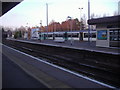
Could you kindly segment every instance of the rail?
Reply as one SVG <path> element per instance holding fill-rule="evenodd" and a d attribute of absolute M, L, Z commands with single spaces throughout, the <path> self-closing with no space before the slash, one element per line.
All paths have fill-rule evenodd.
<path fill-rule="evenodd" d="M 48 62 L 56 64 L 74 71 L 78 72 L 82 74 L 100 81 L 104 83 L 105 83 L 118 87 L 120 87 L 119 83 L 120 83 L 119 77 L 120 79 L 120 74 L 119 67 L 120 69 L 119 59 L 120 55 L 106 54 L 98 52 L 83 50 L 70 49 L 70 48 L 57 47 L 46 45 L 40 45 L 33 43 L 24 42 L 9 40 L 5 40 L 4 43 L 12 47 L 22 51 L 24 52 L 32 55 L 43 59 L 48 61 Z"/>

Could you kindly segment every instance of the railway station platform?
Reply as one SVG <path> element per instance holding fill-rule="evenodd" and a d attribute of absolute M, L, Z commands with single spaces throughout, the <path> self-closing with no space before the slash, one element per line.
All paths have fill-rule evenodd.
<path fill-rule="evenodd" d="M 33 43 L 31 42 L 44 45 L 47 45 L 59 47 L 69 48 L 76 49 L 85 50 L 98 52 L 112 54 L 118 54 L 116 55 L 120 54 L 120 47 L 100 47 L 96 46 L 96 42 L 94 41 L 89 42 L 85 41 L 72 41 L 72 45 L 71 42 L 71 40 L 63 42 L 59 43 L 61 42 L 56 42 L 53 40 L 41 40 L 43 41 L 37 40 L 27 40 L 23 39 L 25 40 L 21 39 L 12 39 L 10 40 L 14 40 L 26 42 L 30 42 Z"/>
<path fill-rule="evenodd" d="M 49 88 L 114 88 L 114 89 L 116 88 L 99 82 L 86 77 L 76 73 L 68 70 L 66 69 L 55 65 L 42 60 L 27 54 L 19 51 L 15 49 L 9 47 L 5 45 L 1 45 L 3 46 L 3 52 L 1 52 L 5 55 L 20 67 L 27 73 L 35 78 L 39 81 L 41 82 Z"/>
<path fill-rule="evenodd" d="M 28 53 L 31 52 L 35 51 L 37 55 L 38 54 L 43 54 L 41 53 L 48 55 L 47 52 L 47 50 L 49 54 L 50 50 L 54 52 L 53 54 L 51 51 L 51 54 L 58 58 L 58 56 L 60 56 L 59 58 L 60 60 L 63 59 L 59 54 L 56 53 L 60 51 L 56 51 L 59 50 L 63 51 L 65 56 L 65 53 L 67 56 L 67 52 L 71 53 L 67 58 L 65 57 L 66 60 L 72 60 L 71 58 L 75 61 L 78 59 L 75 59 L 73 58 L 76 58 L 78 53 L 74 53 L 77 51 L 85 51 L 85 52 L 79 53 L 79 55 L 81 55 L 77 57 L 79 57 L 81 57 L 82 53 L 86 54 L 88 53 L 91 55 L 87 56 L 85 56 L 86 59 L 84 60 L 88 60 L 92 59 L 92 61 L 94 61 L 94 58 L 97 64 L 94 66 L 98 65 L 98 64 L 97 58 L 98 59 L 102 60 L 99 63 L 100 64 L 104 66 L 104 64 L 108 66 L 108 70 L 111 63 L 114 68 L 114 65 L 118 65 L 117 62 L 114 62 L 117 57 L 119 53 L 119 48 L 113 47 L 108 48 L 98 47 L 95 46 L 95 42 L 85 42 L 73 41 L 71 46 L 71 41 L 60 42 L 56 42 L 52 40 L 45 40 L 41 41 L 37 40 L 30 40 L 14 39 L 9 39 L 5 41 L 8 42 L 8 46 L 11 44 L 12 45 L 10 42 L 14 43 L 13 44 L 13 49 L 15 44 L 16 45 L 17 45 L 19 51 L 20 46 L 24 49 L 28 50 Z M 52 70 L 54 71 L 49 70 L 48 70 L 44 68 L 49 66 L 43 65 L 42 67 L 42 65 L 37 63 L 41 59 L 34 58 L 38 60 L 37 62 L 35 61 L 38 66 L 43 71 L 51 76 L 55 76 L 54 77 L 59 79 L 58 82 L 60 79 L 60 83 L 64 81 L 63 79 L 65 79 L 65 83 L 65 87 L 81 88 L 109 88 L 107 87 L 111 88 L 112 86 L 107 85 L 104 83 L 99 82 L 95 80 L 93 80 L 89 78 L 82 76 L 80 74 L 72 72 L 72 71 L 66 69 L 55 65 L 50 62 L 49 63 L 49 64 L 53 66 Z M 73 76 L 68 77 L 69 76 L 65 76 L 69 74 L 64 74 L 62 75 L 61 71 L 53 72 L 57 70 L 56 69 L 54 70 L 54 68 L 57 68 L 63 71 L 68 72 L 71 74 L 76 75 L 74 76 L 79 77 L 88 81 L 98 84 L 101 87 L 95 85 L 87 86 L 80 85 L 79 81 L 83 82 L 85 82 L 78 79 L 78 83 L 77 80 L 77 79 L 70 79 Z M 71 56 L 73 51 L 74 51 L 73 56 L 75 56 L 73 57 L 68 57 Z M 106 57 L 107 55 L 107 58 L 102 59 L 101 56 L 102 54 L 102 57 Z M 91 62 L 90 65 L 88 64 L 91 68 Z M 66 81 L 67 77 L 68 78 L 68 81 Z M 39 58 L 40 56 L 38 55 L 37 57 Z M 44 71 L 44 69 L 47 70 L 47 71 Z M 59 86 L 61 87 L 61 85 L 56 85 Z M 92 57 L 88 57 L 90 56 L 94 56 Z M 69 82 L 72 84 L 68 84 Z M 48 48 L 51 47 L 52 49 Z M 83 65 L 87 65 L 87 62 L 86 64 Z M 87 83 L 86 81 L 84 84 Z M 95 64 L 96 63 L 92 62 L 93 63 Z M 102 69 L 100 66 L 99 69 L 101 68 Z M 63 84 L 62 88 L 64 86 Z M 24 45 L 21 44 L 23 43 Z M 32 62 L 34 61 L 29 61 Z M 110 63 L 107 62 L 109 61 Z M 47 63 L 48 65 L 48 62 L 46 62 Z M 10 56 L 9 54 L 8 56 Z M 83 60 L 85 59 L 81 59 Z M 116 61 L 118 61 L 117 59 Z M 66 85 L 67 82 L 67 86 Z M 47 53 L 44 53 L 45 52 Z M 35 66 L 36 68 L 36 65 Z M 61 73 L 58 73 L 59 72 Z M 59 77 L 56 77 L 57 76 Z M 101 86 L 102 85 L 102 87 Z"/>

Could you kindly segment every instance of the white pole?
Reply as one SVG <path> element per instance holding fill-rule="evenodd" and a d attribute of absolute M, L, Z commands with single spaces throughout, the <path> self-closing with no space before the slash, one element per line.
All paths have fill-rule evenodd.
<path fill-rule="evenodd" d="M 90 18 L 90 0 L 88 0 L 88 21 Z M 88 25 L 88 42 L 90 42 L 90 25 Z"/>
<path fill-rule="evenodd" d="M 47 39 L 48 37 L 48 4 L 46 2 L 46 17 L 47 29 L 46 27 L 47 33 Z"/>
<path fill-rule="evenodd" d="M 40 20 L 40 27 L 39 31 L 40 29 L 39 34 L 40 42 L 42 39 L 41 40 L 42 35 L 41 33 L 43 32 L 41 32 L 42 28 L 42 20 Z"/>
<path fill-rule="evenodd" d="M 80 31 L 82 27 L 81 26 L 82 25 L 81 22 L 82 22 L 81 17 L 81 10 L 84 8 L 77 8 L 80 9 L 80 29 Z"/>
<path fill-rule="evenodd" d="M 73 44 L 72 39 L 72 28 L 73 26 L 72 17 L 68 16 L 67 19 L 68 17 L 71 21 L 70 20 L 71 30 L 71 46 Z"/>

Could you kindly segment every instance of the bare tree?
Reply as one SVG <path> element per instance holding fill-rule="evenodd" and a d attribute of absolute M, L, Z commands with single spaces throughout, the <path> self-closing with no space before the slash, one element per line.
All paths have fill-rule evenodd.
<path fill-rule="evenodd" d="M 91 19 L 95 18 L 95 14 L 93 12 L 90 17 L 91 17 Z"/>

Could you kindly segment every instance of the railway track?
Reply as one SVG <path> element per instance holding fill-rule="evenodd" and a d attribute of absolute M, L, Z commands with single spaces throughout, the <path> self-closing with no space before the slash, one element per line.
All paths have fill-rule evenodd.
<path fill-rule="evenodd" d="M 116 87 L 120 88 L 120 74 L 119 70 L 120 66 L 118 58 L 120 57 L 116 55 L 115 56 L 109 55 L 105 55 L 101 53 L 99 54 L 103 57 L 100 57 L 98 53 L 87 51 L 81 50 L 75 50 L 66 48 L 52 47 L 53 46 L 38 45 L 26 43 L 15 41 L 9 40 L 5 40 L 2 42 L 7 45 L 14 48 L 24 52 L 32 55 L 36 57 L 41 58 L 44 60 L 46 60 L 51 63 L 53 63 L 79 73 L 89 77 L 97 80 L 108 84 Z M 98 59 L 97 57 L 98 55 Z"/>

